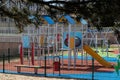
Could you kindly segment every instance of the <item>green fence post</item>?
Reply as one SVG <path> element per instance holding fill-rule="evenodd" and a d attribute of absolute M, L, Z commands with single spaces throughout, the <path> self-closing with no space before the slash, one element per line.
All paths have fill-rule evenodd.
<path fill-rule="evenodd" d="M 8 48 L 8 63 L 10 63 L 10 48 Z"/>
<path fill-rule="evenodd" d="M 94 58 L 92 58 L 92 80 L 94 80 Z"/>
<path fill-rule="evenodd" d="M 3 73 L 5 73 L 5 54 L 3 52 Z"/>

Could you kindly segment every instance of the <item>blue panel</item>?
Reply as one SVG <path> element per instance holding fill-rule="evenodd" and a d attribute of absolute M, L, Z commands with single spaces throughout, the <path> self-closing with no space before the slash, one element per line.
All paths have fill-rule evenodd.
<path fill-rule="evenodd" d="M 86 24 L 88 24 L 87 21 L 82 18 L 81 17 L 80 22 L 85 25 Z"/>
<path fill-rule="evenodd" d="M 70 37 L 74 37 L 75 39 L 75 47 L 77 48 L 81 48 L 82 46 L 82 33 L 80 32 L 70 32 Z M 66 50 L 68 50 L 69 49 L 68 44 L 68 38 L 69 40 L 68 36 L 69 38 L 69 33 L 68 32 L 64 32 L 63 35 L 63 42 L 62 46 L 63 44 L 63 49 Z"/>
<path fill-rule="evenodd" d="M 63 42 L 62 46 L 63 44 L 63 49 L 68 50 L 69 49 L 68 46 L 68 36 L 69 36 L 68 32 L 64 32 L 63 35 Z"/>
<path fill-rule="evenodd" d="M 62 46 L 63 44 L 63 49 L 66 50 L 70 49 L 69 48 L 69 32 L 64 32 L 63 35 L 63 42 Z M 74 37 L 74 32 L 70 32 L 70 37 Z"/>
<path fill-rule="evenodd" d="M 82 46 L 82 33 L 80 32 L 75 32 L 75 44 L 76 48 L 81 48 Z"/>
<path fill-rule="evenodd" d="M 69 48 L 69 35 L 70 37 L 74 37 L 74 32 L 70 32 L 70 35 L 69 34 L 69 32 L 64 32 L 63 35 L 63 41 L 64 39 L 63 44 L 63 48 L 64 50 L 68 50 Z"/>
<path fill-rule="evenodd" d="M 30 48 L 30 40 L 29 36 L 23 36 L 22 39 L 23 48 Z"/>
<path fill-rule="evenodd" d="M 69 16 L 70 15 L 66 15 L 64 16 L 70 24 L 75 24 L 75 23 L 74 19 Z"/>
<path fill-rule="evenodd" d="M 45 15 L 42 17 L 46 20 L 44 21 L 47 21 L 48 24 L 55 24 L 55 22 L 51 19 L 52 18 L 46 15 Z"/>
<path fill-rule="evenodd" d="M 32 15 L 27 17 L 30 19 L 34 19 L 36 17 Z"/>

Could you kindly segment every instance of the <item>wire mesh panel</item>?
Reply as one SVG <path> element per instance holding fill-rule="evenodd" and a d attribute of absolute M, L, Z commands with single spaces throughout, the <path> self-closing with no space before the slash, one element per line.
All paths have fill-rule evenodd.
<path fill-rule="evenodd" d="M 39 63 L 40 63 L 39 60 L 35 60 L 35 64 L 33 65 L 32 66 L 32 61 L 30 60 L 28 60 L 28 54 L 24 53 L 24 57 L 23 55 L 24 60 L 24 64 L 21 64 L 20 59 L 20 55 L 18 49 L 16 52 L 14 48 L 10 48 L 6 49 L 2 49 L 1 53 L 2 53 L 4 54 L 1 54 L 0 59 L 0 72 L 9 73 L 16 73 L 14 74 L 19 73 L 18 70 L 19 68 L 15 66 L 22 66 L 21 69 L 20 74 L 25 74 L 23 73 L 29 74 L 33 74 L 33 76 L 36 72 L 35 70 L 37 70 L 37 75 L 38 74 L 42 74 L 43 76 L 45 72 L 44 65 L 44 61 L 41 66 Z"/>

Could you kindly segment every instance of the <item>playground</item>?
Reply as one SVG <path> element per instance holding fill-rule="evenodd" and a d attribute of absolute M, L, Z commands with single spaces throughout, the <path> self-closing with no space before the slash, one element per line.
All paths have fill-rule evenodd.
<path fill-rule="evenodd" d="M 120 71 L 120 54 L 119 56 L 120 51 L 120 47 L 118 42 L 115 36 L 113 36 L 113 38 L 116 43 L 117 44 L 110 44 L 109 41 L 108 34 L 110 31 L 109 27 L 107 30 L 100 33 L 95 29 L 92 29 L 88 28 L 88 24 L 86 20 L 82 18 L 79 21 L 80 25 L 79 29 L 81 30 L 77 30 L 73 27 L 76 26 L 76 22 L 72 17 L 68 15 L 64 15 L 60 17 L 59 22 L 54 22 L 50 16 L 44 15 L 46 16 L 42 16 L 43 24 L 45 24 L 45 26 L 39 26 L 37 29 L 33 27 L 31 27 L 32 25 L 28 26 L 26 30 L 20 35 L 20 39 L 17 46 L 18 48 L 18 52 L 14 58 L 10 54 L 10 50 L 12 49 L 8 49 L 8 55 L 4 54 L 1 55 L 0 60 L 0 72 L 13 74 L 30 75 L 44 76 L 53 77 L 67 78 L 84 79 L 88 79 L 86 80 L 94 79 L 101 80 L 101 77 L 103 80 L 107 80 L 109 79 L 114 80 L 118 80 L 120 77 L 119 73 Z M 63 21 L 67 22 L 67 26 L 66 28 L 64 24 L 63 26 Z M 34 20 L 34 17 L 30 17 L 30 19 Z"/>

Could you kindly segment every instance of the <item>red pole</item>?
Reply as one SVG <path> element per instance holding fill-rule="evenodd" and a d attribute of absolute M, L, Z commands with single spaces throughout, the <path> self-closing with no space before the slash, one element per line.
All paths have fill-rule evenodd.
<path fill-rule="evenodd" d="M 32 65 L 34 65 L 34 43 L 32 43 L 32 48 L 31 57 Z"/>
<path fill-rule="evenodd" d="M 57 34 L 57 41 L 61 40 L 60 39 L 60 34 Z"/>
<path fill-rule="evenodd" d="M 23 49 L 22 44 L 21 42 L 20 49 L 20 63 L 23 64 Z"/>

